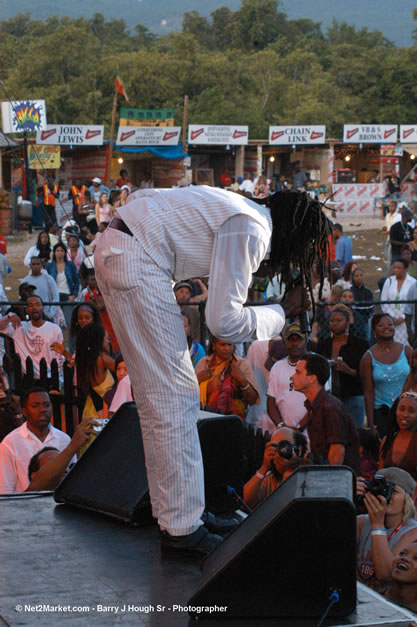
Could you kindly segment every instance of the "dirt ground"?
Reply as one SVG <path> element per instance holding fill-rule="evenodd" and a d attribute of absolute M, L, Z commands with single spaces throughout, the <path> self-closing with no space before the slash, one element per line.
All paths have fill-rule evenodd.
<path fill-rule="evenodd" d="M 361 216 L 341 216 L 339 213 L 336 220 L 342 224 L 344 229 L 353 239 L 353 252 L 358 264 L 364 271 L 366 286 L 373 291 L 377 290 L 377 281 L 385 270 L 383 255 L 386 235 L 380 231 L 383 225 L 383 220 L 375 217 Z M 22 278 L 28 274 L 28 269 L 23 265 L 23 260 L 29 248 L 37 242 L 38 230 L 30 234 L 25 230 L 24 232 L 16 232 L 12 235 L 7 237 L 7 260 L 13 271 L 4 280 L 5 291 L 9 301 L 18 300 L 18 287 Z"/>

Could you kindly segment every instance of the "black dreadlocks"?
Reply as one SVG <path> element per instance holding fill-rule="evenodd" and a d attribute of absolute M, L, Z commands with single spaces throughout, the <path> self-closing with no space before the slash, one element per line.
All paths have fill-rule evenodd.
<path fill-rule="evenodd" d="M 307 193 L 294 190 L 283 190 L 263 199 L 253 199 L 259 204 L 266 205 L 270 210 L 273 228 L 271 239 L 270 265 L 272 276 L 280 274 L 282 279 L 286 284 L 294 274 L 294 270 L 298 270 L 302 287 L 308 287 L 314 309 L 312 294 L 312 267 L 315 263 L 320 279 L 320 299 L 329 256 L 329 236 L 332 232 L 330 222 L 323 212 L 321 203 L 311 198 Z"/>

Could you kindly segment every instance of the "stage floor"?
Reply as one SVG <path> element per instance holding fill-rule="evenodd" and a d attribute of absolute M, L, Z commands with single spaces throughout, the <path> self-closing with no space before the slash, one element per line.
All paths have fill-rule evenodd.
<path fill-rule="evenodd" d="M 0 581 L 0 625 L 55 625 L 64 620 L 66 625 L 103 625 L 184 626 L 189 624 L 188 612 L 181 609 L 198 587 L 200 575 L 199 563 L 191 560 L 174 560 L 162 557 L 159 548 L 159 535 L 157 526 L 133 528 L 107 517 L 56 504 L 51 496 L 26 498 L 0 498 L 0 550 L 1 558 Z M 412 615 L 386 601 L 359 585 L 357 612 L 346 620 L 329 620 L 326 625 L 409 625 Z M 270 621 L 197 621 L 204 625 L 224 625 L 244 627 L 263 625 L 308 627 L 316 625 L 318 621 L 274 619 Z"/>

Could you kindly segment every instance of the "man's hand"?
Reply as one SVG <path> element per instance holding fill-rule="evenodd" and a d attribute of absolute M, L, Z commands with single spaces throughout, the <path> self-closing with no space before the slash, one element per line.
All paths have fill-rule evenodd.
<path fill-rule="evenodd" d="M 311 299 L 306 287 L 302 287 L 300 283 L 295 286 L 290 288 L 286 291 L 283 299 L 280 304 L 284 310 L 286 317 L 296 317 L 311 309 Z"/>
<path fill-rule="evenodd" d="M 82 421 L 77 427 L 72 438 L 72 444 L 74 445 L 74 449 L 77 451 L 88 441 L 90 437 L 96 433 L 94 427 L 100 424 L 92 417 L 85 417 Z"/>
<path fill-rule="evenodd" d="M 8 321 L 12 324 L 15 329 L 21 326 L 21 319 L 16 314 L 12 313 L 11 313 L 9 314 L 8 315 Z"/>

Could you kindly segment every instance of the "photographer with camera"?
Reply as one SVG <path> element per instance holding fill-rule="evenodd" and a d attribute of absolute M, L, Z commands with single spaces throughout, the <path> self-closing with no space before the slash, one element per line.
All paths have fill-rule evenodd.
<path fill-rule="evenodd" d="M 307 439 L 303 434 L 292 428 L 285 426 L 277 429 L 272 435 L 271 440 L 265 445 L 264 457 L 262 465 L 252 478 L 244 485 L 244 500 L 250 508 L 254 508 L 264 500 L 268 496 L 291 474 L 301 465 L 310 464 L 310 460 L 305 458 L 307 450 Z"/>
<path fill-rule="evenodd" d="M 368 514 L 357 516 L 357 578 L 364 584 L 380 593 L 385 593 L 391 578 L 393 559 L 403 548 L 411 542 L 417 541 L 417 523 L 415 519 L 416 511 L 414 506 L 413 497 L 416 484 L 410 474 L 399 468 L 392 467 L 379 470 L 371 482 L 361 478 L 357 478 L 357 496 L 362 499 Z"/>

